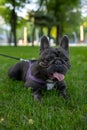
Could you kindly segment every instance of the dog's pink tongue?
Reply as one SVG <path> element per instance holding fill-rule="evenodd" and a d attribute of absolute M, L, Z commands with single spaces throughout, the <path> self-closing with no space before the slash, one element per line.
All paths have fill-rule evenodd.
<path fill-rule="evenodd" d="M 62 81 L 64 79 L 64 75 L 60 73 L 56 72 L 53 74 L 53 77 L 60 81 Z"/>

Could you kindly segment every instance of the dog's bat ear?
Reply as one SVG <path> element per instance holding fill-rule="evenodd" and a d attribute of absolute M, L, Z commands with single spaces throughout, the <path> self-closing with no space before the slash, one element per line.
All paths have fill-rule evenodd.
<path fill-rule="evenodd" d="M 64 35 L 61 41 L 60 46 L 61 47 L 67 51 L 69 51 L 69 40 L 67 36 L 65 35 Z"/>
<path fill-rule="evenodd" d="M 40 53 L 45 49 L 49 48 L 50 47 L 48 38 L 47 37 L 43 35 L 41 38 L 40 45 Z"/>

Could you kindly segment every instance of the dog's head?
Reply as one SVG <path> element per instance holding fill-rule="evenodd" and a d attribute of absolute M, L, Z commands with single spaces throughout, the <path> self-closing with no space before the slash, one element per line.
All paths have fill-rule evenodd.
<path fill-rule="evenodd" d="M 40 54 L 39 65 L 44 69 L 46 73 L 45 75 L 47 75 L 49 79 L 53 79 L 58 80 L 60 81 L 64 79 L 64 76 L 67 72 L 70 67 L 69 56 L 69 40 L 67 36 L 64 36 L 61 41 L 60 46 L 59 48 L 54 48 L 50 47 L 49 41 L 47 37 L 45 36 L 44 35 L 41 39 Z"/>

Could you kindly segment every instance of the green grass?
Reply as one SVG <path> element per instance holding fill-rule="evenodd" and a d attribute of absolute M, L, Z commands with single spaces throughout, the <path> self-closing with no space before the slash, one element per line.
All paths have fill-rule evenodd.
<path fill-rule="evenodd" d="M 11 59 L 3 57 L 0 56 L 0 130 L 87 130 L 87 47 L 71 47 L 70 50 L 70 54 L 71 64 L 72 66 L 65 78 L 65 79 L 67 83 L 67 92 L 69 96 L 70 94 L 70 100 L 66 101 L 55 91 L 48 91 L 44 93 L 44 99 L 42 103 L 37 103 L 39 102 L 34 101 L 31 95 L 31 90 L 29 89 L 30 90 L 25 89 L 22 82 L 15 81 L 15 82 L 10 79 L 7 75 L 8 68 L 12 65 L 18 61 Z M 0 53 L 8 54 L 8 55 L 20 57 L 28 59 L 34 58 L 38 58 L 38 56 L 39 48 L 37 47 L 8 47 L 0 47 Z"/>

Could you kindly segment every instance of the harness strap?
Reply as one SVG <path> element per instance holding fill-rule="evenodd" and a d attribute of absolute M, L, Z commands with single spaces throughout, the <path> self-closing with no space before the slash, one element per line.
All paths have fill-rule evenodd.
<path fill-rule="evenodd" d="M 45 81 L 41 80 L 42 79 L 37 78 L 31 74 L 31 70 L 32 64 L 30 60 L 29 62 L 29 67 L 26 75 L 26 79 L 30 79 L 36 82 L 43 84 L 45 84 Z"/>

